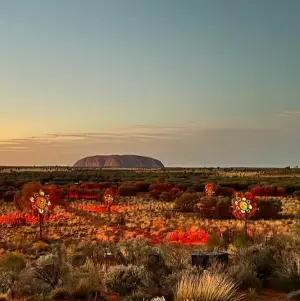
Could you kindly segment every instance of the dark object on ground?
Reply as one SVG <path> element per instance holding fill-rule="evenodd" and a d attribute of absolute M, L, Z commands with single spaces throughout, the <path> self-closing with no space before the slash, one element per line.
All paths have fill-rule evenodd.
<path fill-rule="evenodd" d="M 213 262 L 224 263 L 222 264 L 227 264 L 229 259 L 228 253 L 222 252 L 209 252 L 205 253 L 193 253 L 192 256 L 192 266 L 201 267 L 205 269 L 209 267 Z"/>

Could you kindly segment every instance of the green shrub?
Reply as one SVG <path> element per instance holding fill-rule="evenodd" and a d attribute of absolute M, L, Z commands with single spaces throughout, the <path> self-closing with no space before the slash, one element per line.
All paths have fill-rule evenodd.
<path fill-rule="evenodd" d="M 100 265 L 95 265 L 91 259 L 88 259 L 84 265 L 71 269 L 69 274 L 65 281 L 64 280 L 65 285 L 61 289 L 56 292 L 57 297 L 62 294 L 67 295 L 69 298 L 77 300 L 101 300 L 105 299 L 103 293 L 103 289 L 101 284 L 101 280 L 103 276 Z"/>
<path fill-rule="evenodd" d="M 148 255 L 153 252 L 151 251 L 153 250 L 146 240 L 140 239 L 133 239 L 121 242 L 118 246 L 122 256 L 122 260 L 125 264 L 140 265 L 144 265 L 147 261 Z"/>
<path fill-rule="evenodd" d="M 239 283 L 239 288 L 244 290 L 252 288 L 253 289 L 259 290 L 262 288 L 262 284 L 259 279 L 258 280 L 257 274 L 254 269 L 254 266 L 251 260 L 245 260 L 244 262 L 240 262 L 230 265 L 229 270 L 229 275 L 237 282 L 235 283 Z"/>
<path fill-rule="evenodd" d="M 14 295 L 17 297 L 27 297 L 31 296 L 44 294 L 50 292 L 49 285 L 45 284 L 43 281 L 34 278 L 34 269 L 32 268 L 28 268 L 30 269 L 26 269 L 22 270 L 17 280 L 18 280 L 16 284 L 14 286 Z"/>
<path fill-rule="evenodd" d="M 54 289 L 60 282 L 68 271 L 68 267 L 66 266 L 64 262 L 64 258 L 59 254 L 47 254 L 49 255 L 42 256 L 37 260 L 37 264 L 35 268 L 34 269 L 34 275 L 33 277 L 38 280 L 45 283 L 47 286 L 48 284 L 51 289 Z"/>
<path fill-rule="evenodd" d="M 141 266 L 127 265 L 129 266 L 120 265 L 110 267 L 106 274 L 104 278 L 104 282 L 108 289 L 123 296 L 126 296 L 131 294 L 136 290 L 142 285 L 142 281 L 145 277 L 145 269 Z"/>
<path fill-rule="evenodd" d="M 6 294 L 8 290 L 12 287 L 13 281 L 13 276 L 11 272 L 9 271 L 0 270 L 0 294 Z"/>
<path fill-rule="evenodd" d="M 278 254 L 277 261 L 277 267 L 275 271 L 275 276 L 272 280 L 271 284 L 272 284 L 273 288 L 286 292 L 290 292 L 299 289 L 300 285 L 300 255 L 295 251 L 288 251 L 284 250 Z"/>
<path fill-rule="evenodd" d="M 244 231 L 234 231 L 233 236 L 232 245 L 239 248 L 240 247 L 246 246 L 249 242 L 250 240 L 249 238 Z"/>
<path fill-rule="evenodd" d="M 209 234 L 207 242 L 207 246 L 210 247 L 219 247 L 221 244 L 221 238 L 219 234 L 215 232 L 213 232 Z"/>
<path fill-rule="evenodd" d="M 49 249 L 49 245 L 46 243 L 42 241 L 38 241 L 33 244 L 33 249 L 37 251 L 38 252 L 40 252 L 45 251 Z"/>
<path fill-rule="evenodd" d="M 250 288 L 258 290 L 262 289 L 262 283 L 258 277 L 258 273 L 257 268 L 262 261 L 262 260 L 257 253 L 254 253 L 252 249 L 246 247 L 238 248 L 231 245 L 229 249 L 232 264 L 229 265 L 228 272 L 231 277 L 238 283 L 241 284 L 238 286 L 242 289 L 250 289 Z"/>
<path fill-rule="evenodd" d="M 54 300 L 68 300 L 69 296 L 69 293 L 67 289 L 63 287 L 57 287 L 59 288 L 55 288 L 51 293 L 51 298 Z"/>
<path fill-rule="evenodd" d="M 71 255 L 70 259 L 72 266 L 81 266 L 85 264 L 87 258 L 85 254 L 82 252 L 75 252 Z"/>
<path fill-rule="evenodd" d="M 152 301 L 152 295 L 148 293 L 146 293 L 142 291 L 136 291 L 138 292 L 133 292 L 131 295 L 127 296 L 122 300 L 125 301 L 143 301 L 150 300 Z"/>
<path fill-rule="evenodd" d="M 18 273 L 26 267 L 26 263 L 23 255 L 15 253 L 10 252 L 6 252 L 4 256 L 0 262 L 1 267 L 5 269 L 6 270 L 16 272 Z"/>
<path fill-rule="evenodd" d="M 195 210 L 195 205 L 198 203 L 199 199 L 198 195 L 195 193 L 191 194 L 189 193 L 185 193 L 175 200 L 175 202 L 174 209 L 178 210 L 182 212 L 194 212 Z"/>

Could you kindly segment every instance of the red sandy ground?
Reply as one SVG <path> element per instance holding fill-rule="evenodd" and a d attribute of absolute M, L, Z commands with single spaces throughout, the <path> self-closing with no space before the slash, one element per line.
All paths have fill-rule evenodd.
<path fill-rule="evenodd" d="M 265 290 L 263 295 L 258 296 L 260 297 L 254 298 L 245 298 L 244 301 L 282 301 L 287 300 L 287 294 L 283 293 L 279 293 L 271 290 Z M 111 294 L 109 297 L 109 300 L 112 301 L 116 301 L 116 296 L 115 294 Z M 15 299 L 11 301 L 25 301 L 25 299 Z M 58 300 L 61 301 L 65 301 L 63 300 Z"/>
<path fill-rule="evenodd" d="M 282 301 L 287 300 L 287 294 L 285 293 L 276 292 L 268 289 L 265 289 L 263 294 L 258 296 L 257 298 L 253 298 L 245 297 L 247 298 L 243 300 L 245 301 Z"/>

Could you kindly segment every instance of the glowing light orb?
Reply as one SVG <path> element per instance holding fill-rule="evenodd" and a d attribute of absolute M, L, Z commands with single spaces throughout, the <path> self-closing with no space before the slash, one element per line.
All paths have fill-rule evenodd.
<path fill-rule="evenodd" d="M 44 191 L 40 190 L 39 193 L 35 193 L 33 197 L 30 197 L 30 201 L 32 204 L 32 208 L 37 211 L 41 214 L 43 214 L 49 211 L 49 207 L 51 206 L 51 203 L 49 199 L 49 195 L 45 195 Z"/>
<path fill-rule="evenodd" d="M 241 193 L 237 193 L 233 199 L 232 202 L 233 211 L 233 215 L 238 219 L 248 219 L 252 217 L 255 213 L 257 209 L 257 203 L 256 203 L 254 195 L 250 193 L 243 194 Z"/>
<path fill-rule="evenodd" d="M 111 189 L 106 189 L 104 195 L 103 194 L 104 203 L 107 205 L 105 206 L 109 206 L 112 205 L 114 201 L 114 197 L 113 193 Z"/>

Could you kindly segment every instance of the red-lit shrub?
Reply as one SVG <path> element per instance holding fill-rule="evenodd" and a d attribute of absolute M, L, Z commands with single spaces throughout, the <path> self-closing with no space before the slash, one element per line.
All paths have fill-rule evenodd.
<path fill-rule="evenodd" d="M 184 190 L 179 187 L 180 186 L 175 186 L 169 191 L 176 193 L 182 191 Z"/>
<path fill-rule="evenodd" d="M 80 185 L 80 188 L 84 190 L 99 189 L 100 189 L 101 183 L 84 183 Z"/>
<path fill-rule="evenodd" d="M 264 186 L 265 187 L 257 186 L 256 186 L 251 189 L 251 193 L 252 193 L 256 196 L 262 197 L 275 196 L 284 196 L 285 194 L 285 189 L 282 187 Z"/>
<path fill-rule="evenodd" d="M 174 201 L 175 197 L 176 199 L 176 194 L 173 194 L 175 193 L 164 191 L 166 192 L 163 192 L 161 193 L 159 198 L 161 201 L 170 202 Z"/>
<path fill-rule="evenodd" d="M 77 185 L 71 185 L 69 189 L 69 198 L 72 199 L 78 199 L 79 197 L 79 190 Z"/>
<path fill-rule="evenodd" d="M 196 191 L 194 187 L 188 187 L 186 190 L 187 193 L 195 193 Z"/>
<path fill-rule="evenodd" d="M 93 190 L 106 189 L 111 187 L 114 183 L 108 182 L 102 182 L 100 183 L 84 183 L 80 185 L 79 186 L 80 189 L 87 190 Z"/>
<path fill-rule="evenodd" d="M 196 206 L 196 212 L 198 212 L 202 218 L 228 219 L 233 217 L 232 216 L 231 199 L 230 197 L 223 197 L 219 196 L 217 197 L 204 197 L 200 198 L 200 199 Z"/>
<path fill-rule="evenodd" d="M 103 183 L 98 183 L 98 188 L 100 189 L 104 189 L 111 188 L 112 185 L 113 187 L 114 183 L 108 182 L 101 182 Z"/>
<path fill-rule="evenodd" d="M 154 190 L 161 191 L 169 191 L 171 190 L 173 186 L 170 184 L 162 183 L 158 183 L 160 184 L 152 184 L 149 186 L 149 190 L 150 192 Z"/>
<path fill-rule="evenodd" d="M 150 184 L 142 182 L 138 182 L 140 183 L 136 183 L 134 186 L 136 190 L 136 192 L 148 192 L 148 191 Z"/>
<path fill-rule="evenodd" d="M 44 187 L 38 182 L 30 182 L 25 184 L 24 183 L 22 191 L 17 192 L 14 197 L 14 204 L 17 209 L 21 211 L 26 211 L 31 209 L 31 203 L 29 198 L 33 196 L 34 193 L 38 192 Z"/>
<path fill-rule="evenodd" d="M 230 197 L 234 196 L 235 192 L 236 192 L 235 189 L 228 187 L 223 187 L 219 186 L 217 189 L 216 194 L 217 196 L 221 196 Z"/>
<path fill-rule="evenodd" d="M 150 191 L 150 196 L 155 199 L 159 199 L 160 196 L 162 192 L 158 190 L 154 190 Z"/>
<path fill-rule="evenodd" d="M 99 190 L 97 189 L 85 189 L 81 191 L 81 193 L 80 198 L 85 199 L 93 199 L 93 200 L 97 199 L 99 192 Z"/>
<path fill-rule="evenodd" d="M 179 184 L 174 187 L 178 187 L 181 191 L 186 191 L 188 189 L 189 185 L 187 184 Z"/>
<path fill-rule="evenodd" d="M 284 188 L 280 186 L 281 187 L 277 187 L 276 190 L 276 196 L 284 196 L 285 194 L 285 189 Z"/>

